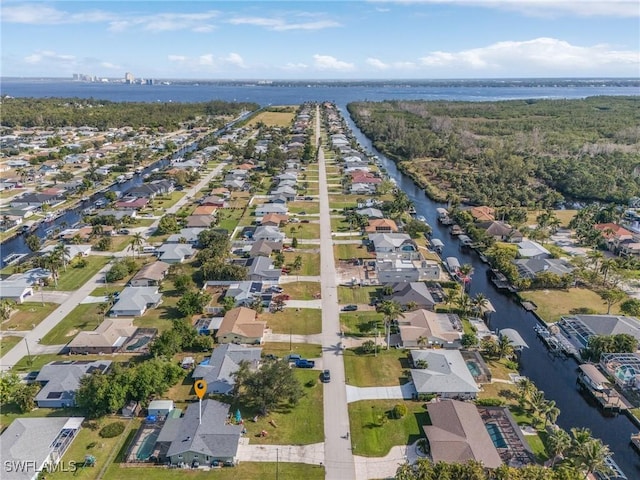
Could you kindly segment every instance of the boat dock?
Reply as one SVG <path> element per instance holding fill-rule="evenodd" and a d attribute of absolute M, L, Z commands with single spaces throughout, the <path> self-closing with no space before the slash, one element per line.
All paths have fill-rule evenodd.
<path fill-rule="evenodd" d="M 560 352 L 574 357 L 579 360 L 581 359 L 579 352 L 575 346 L 559 332 L 555 333 L 543 325 L 536 325 L 534 329 L 539 338 L 544 342 L 551 351 Z"/>
<path fill-rule="evenodd" d="M 608 380 L 598 369 L 596 365 L 592 364 L 583 364 L 579 366 L 577 382 L 582 391 L 587 393 L 596 400 L 602 409 L 607 412 L 617 413 L 634 407 L 620 394 L 620 393 L 611 386 Z"/>
<path fill-rule="evenodd" d="M 490 275 L 491 281 L 498 290 L 506 290 L 512 293 L 514 293 L 518 290 L 511 284 L 503 273 L 496 269 L 491 269 L 486 272 Z"/>
<path fill-rule="evenodd" d="M 636 451 L 636 452 L 640 453 L 640 431 L 639 433 L 633 434 L 632 434 L 630 438 L 630 442 L 632 446 Z"/>

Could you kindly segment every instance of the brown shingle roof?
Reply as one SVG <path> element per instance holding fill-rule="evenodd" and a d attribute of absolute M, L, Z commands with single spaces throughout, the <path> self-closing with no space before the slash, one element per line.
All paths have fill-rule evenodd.
<path fill-rule="evenodd" d="M 226 313 L 216 335 L 219 338 L 231 333 L 250 338 L 261 338 L 266 327 L 266 322 L 257 320 L 257 312 L 251 309 L 244 307 L 238 307 L 230 310 Z"/>
<path fill-rule="evenodd" d="M 167 272 L 170 266 L 169 264 L 161 261 L 158 261 L 144 265 L 132 278 L 132 280 L 150 280 L 159 281 L 163 279 Z"/>

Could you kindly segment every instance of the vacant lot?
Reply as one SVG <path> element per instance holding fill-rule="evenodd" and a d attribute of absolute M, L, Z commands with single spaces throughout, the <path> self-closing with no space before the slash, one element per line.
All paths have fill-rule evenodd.
<path fill-rule="evenodd" d="M 561 316 L 570 314 L 573 309 L 584 308 L 589 308 L 598 313 L 604 314 L 607 310 L 607 306 L 603 301 L 598 294 L 590 290 L 582 288 L 571 288 L 567 290 L 538 290 L 521 292 L 520 295 L 523 299 L 534 302 L 538 307 L 536 312 L 541 318 L 547 322 L 555 322 L 559 320 Z M 611 314 L 615 314 L 619 312 L 617 304 L 611 307 Z"/>
<path fill-rule="evenodd" d="M 315 276 L 320 275 L 320 257 L 319 253 L 289 252 L 284 252 L 285 260 L 285 264 L 290 268 L 296 257 L 300 256 L 302 260 L 302 268 L 298 271 L 291 270 L 291 275 Z"/>
<path fill-rule="evenodd" d="M 290 295 L 292 300 L 312 300 L 315 298 L 319 298 L 320 294 L 320 283 L 316 282 L 297 282 L 293 283 L 282 284 L 283 293 Z"/>
<path fill-rule="evenodd" d="M 344 333 L 353 336 L 374 336 L 377 328 L 380 335 L 383 335 L 383 314 L 372 311 L 356 311 L 358 312 L 340 313 L 340 320 Z"/>
<path fill-rule="evenodd" d="M 391 349 L 387 350 L 378 343 L 378 350 L 377 355 L 371 354 L 357 354 L 355 350 L 349 349 L 345 351 L 344 359 L 345 367 L 345 373 L 348 384 L 360 387 L 383 386 L 397 386 L 406 383 L 409 379 L 408 374 L 409 364 L 406 351 L 399 349 Z M 384 332 L 381 332 L 380 339 L 384 339 Z"/>
<path fill-rule="evenodd" d="M 110 261 L 110 257 L 98 256 L 90 256 L 83 259 L 87 264 L 82 267 L 78 266 L 77 260 L 72 261 L 71 265 L 67 266 L 67 270 L 61 269 L 57 285 L 53 281 L 44 289 L 49 290 L 72 291 L 77 290 L 91 278 L 103 267 Z"/>
<path fill-rule="evenodd" d="M 375 253 L 369 252 L 365 246 L 361 244 L 340 244 L 334 246 L 334 258 L 337 260 L 350 260 L 355 258 L 374 259 L 375 257 Z M 358 237 L 354 237 L 355 240 Z"/>
<path fill-rule="evenodd" d="M 255 127 L 258 123 L 262 123 L 268 126 L 285 127 L 289 127 L 295 117 L 295 112 L 292 107 L 281 107 L 283 111 L 263 111 L 253 117 L 247 124 L 248 127 Z"/>
<path fill-rule="evenodd" d="M 174 469 L 168 469 L 161 467 L 131 468 L 122 468 L 116 464 L 111 465 L 104 476 L 105 480 L 222 480 L 257 479 L 276 478 L 276 471 L 282 480 L 288 479 L 323 480 L 325 477 L 324 466 L 281 462 L 277 465 L 269 462 L 244 462 L 233 468 L 224 468 L 214 471 Z"/>
<path fill-rule="evenodd" d="M 263 354 L 273 354 L 281 358 L 292 353 L 298 354 L 304 358 L 319 358 L 321 355 L 321 346 L 313 344 L 300 344 L 284 342 L 266 342 L 263 346 Z"/>
<path fill-rule="evenodd" d="M 377 296 L 378 287 L 348 287 L 338 286 L 338 300 L 340 304 L 369 304 L 371 300 Z"/>
<path fill-rule="evenodd" d="M 266 321 L 269 328 L 271 328 L 273 333 L 309 335 L 321 333 L 322 329 L 322 311 L 319 309 L 299 309 L 285 308 L 284 310 L 276 313 L 263 313 L 259 315 L 260 320 Z"/>
<path fill-rule="evenodd" d="M 299 223 L 295 225 L 289 225 L 283 229 L 289 237 L 295 237 L 299 239 L 320 239 L 320 225 L 317 223 Z M 315 220 L 313 216 L 311 218 Z"/>
<path fill-rule="evenodd" d="M 26 330 L 31 330 L 56 309 L 58 305 L 54 303 L 47 303 L 45 302 L 43 306 L 42 303 L 27 303 L 14 306 L 14 312 L 9 319 L 3 322 L 1 326 L 2 330 L 13 330 L 17 331 Z"/>

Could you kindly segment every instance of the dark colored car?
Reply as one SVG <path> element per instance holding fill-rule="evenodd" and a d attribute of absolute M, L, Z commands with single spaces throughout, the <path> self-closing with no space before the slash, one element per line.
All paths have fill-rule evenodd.
<path fill-rule="evenodd" d="M 322 371 L 321 377 L 321 381 L 324 383 L 329 383 L 330 381 L 330 371 L 326 369 Z"/>
<path fill-rule="evenodd" d="M 315 365 L 315 361 L 302 358 L 303 359 L 300 359 L 295 362 L 295 366 L 298 368 L 313 368 Z"/>
<path fill-rule="evenodd" d="M 342 308 L 343 311 L 356 311 L 358 310 L 358 306 L 356 305 L 350 304 L 352 305 L 347 305 Z"/>

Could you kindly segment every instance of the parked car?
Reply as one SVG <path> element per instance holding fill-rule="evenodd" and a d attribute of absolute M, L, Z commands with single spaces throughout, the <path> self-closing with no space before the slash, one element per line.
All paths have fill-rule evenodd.
<path fill-rule="evenodd" d="M 302 211 L 298 213 L 300 214 L 298 215 L 306 215 L 306 211 Z"/>
<path fill-rule="evenodd" d="M 322 371 L 321 377 L 321 381 L 324 383 L 329 383 L 330 381 L 330 370 L 326 369 Z"/>
<path fill-rule="evenodd" d="M 298 368 L 313 368 L 315 365 L 315 361 L 301 358 L 295 362 L 295 366 Z"/>
<path fill-rule="evenodd" d="M 356 311 L 358 310 L 358 306 L 353 304 L 349 305 L 347 305 L 342 308 L 343 311 Z"/>

